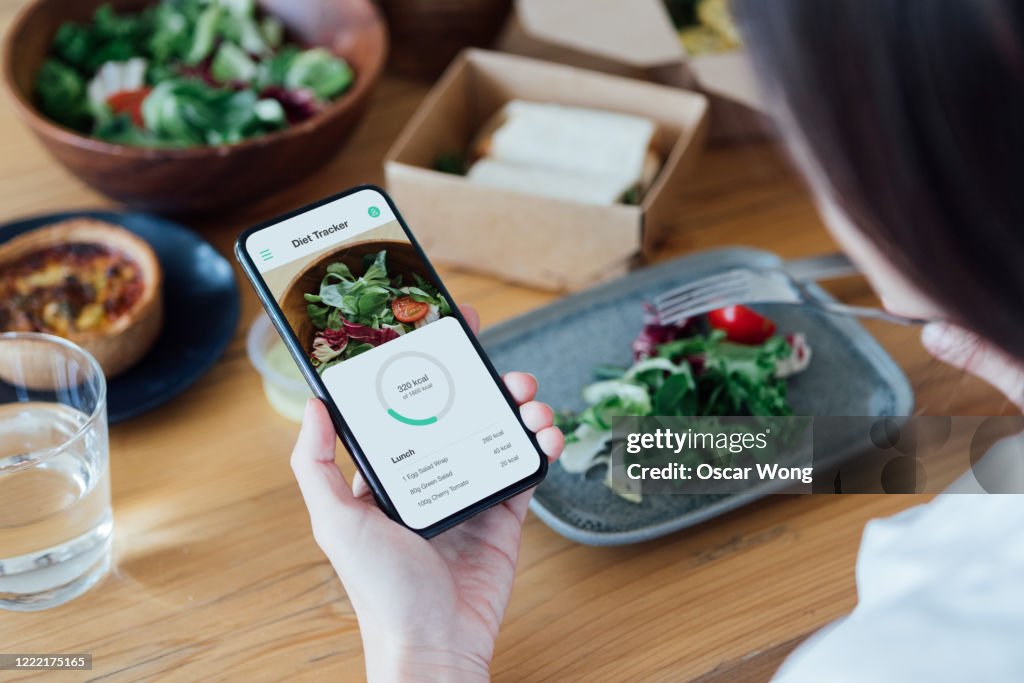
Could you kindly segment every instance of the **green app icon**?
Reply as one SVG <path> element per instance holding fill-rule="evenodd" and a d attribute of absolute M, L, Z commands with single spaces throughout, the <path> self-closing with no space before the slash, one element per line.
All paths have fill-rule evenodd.
<path fill-rule="evenodd" d="M 380 216 L 381 212 L 379 208 L 375 206 L 371 206 L 368 210 L 369 217 L 375 218 Z"/>

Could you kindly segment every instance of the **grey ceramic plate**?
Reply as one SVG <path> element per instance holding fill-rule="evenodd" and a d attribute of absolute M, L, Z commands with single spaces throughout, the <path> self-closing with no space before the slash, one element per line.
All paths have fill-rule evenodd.
<path fill-rule="evenodd" d="M 781 262 L 773 253 L 744 249 L 727 249 L 696 254 L 633 273 L 624 278 L 572 296 L 485 331 L 480 337 L 498 371 L 517 369 L 533 372 L 540 380 L 540 398 L 559 410 L 582 410 L 581 387 L 592 380 L 593 366 L 604 363 L 627 365 L 631 361 L 630 344 L 642 324 L 642 303 L 659 293 L 714 272 L 745 265 L 774 266 Z M 797 414 L 852 416 L 910 415 L 914 396 L 906 376 L 875 340 L 854 320 L 824 315 L 804 306 L 767 305 L 756 307 L 777 322 L 781 332 L 804 331 L 814 353 L 810 368 L 790 381 L 789 396 Z M 601 482 L 601 476 L 587 478 L 567 473 L 555 464 L 537 491 L 531 508 L 550 527 L 570 540 L 593 545 L 618 545 L 644 541 L 688 527 L 744 505 L 771 492 L 766 486 L 733 495 L 649 495 L 638 505 L 614 496 Z M 835 434 L 829 452 L 836 454 L 836 460 L 855 455 L 857 434 Z"/>

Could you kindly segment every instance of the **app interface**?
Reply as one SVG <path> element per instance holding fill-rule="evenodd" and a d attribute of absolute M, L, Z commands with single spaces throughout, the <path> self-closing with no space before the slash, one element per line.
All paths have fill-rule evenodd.
<path fill-rule="evenodd" d="M 249 236 L 244 246 L 334 401 L 403 520 L 412 528 L 423 529 L 530 475 L 538 470 L 540 457 L 464 331 L 380 192 L 366 189 L 282 221 Z"/>

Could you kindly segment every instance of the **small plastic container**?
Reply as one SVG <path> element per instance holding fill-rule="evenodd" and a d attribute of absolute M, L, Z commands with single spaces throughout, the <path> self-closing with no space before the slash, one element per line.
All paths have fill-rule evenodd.
<path fill-rule="evenodd" d="M 256 318 L 249 330 L 247 337 L 247 351 L 250 361 L 262 377 L 264 391 L 269 404 L 282 416 L 295 422 L 301 422 L 306 402 L 312 393 L 287 349 L 267 316 L 263 314 Z"/>

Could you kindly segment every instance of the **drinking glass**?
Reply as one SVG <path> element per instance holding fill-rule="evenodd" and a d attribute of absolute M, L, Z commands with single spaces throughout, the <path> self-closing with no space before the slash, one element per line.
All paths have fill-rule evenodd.
<path fill-rule="evenodd" d="M 85 350 L 66 340 L 41 333 L 0 333 L 0 608 L 22 611 L 41 610 L 67 602 L 95 585 L 110 568 L 112 524 L 109 477 L 105 378 L 96 360 Z"/>

